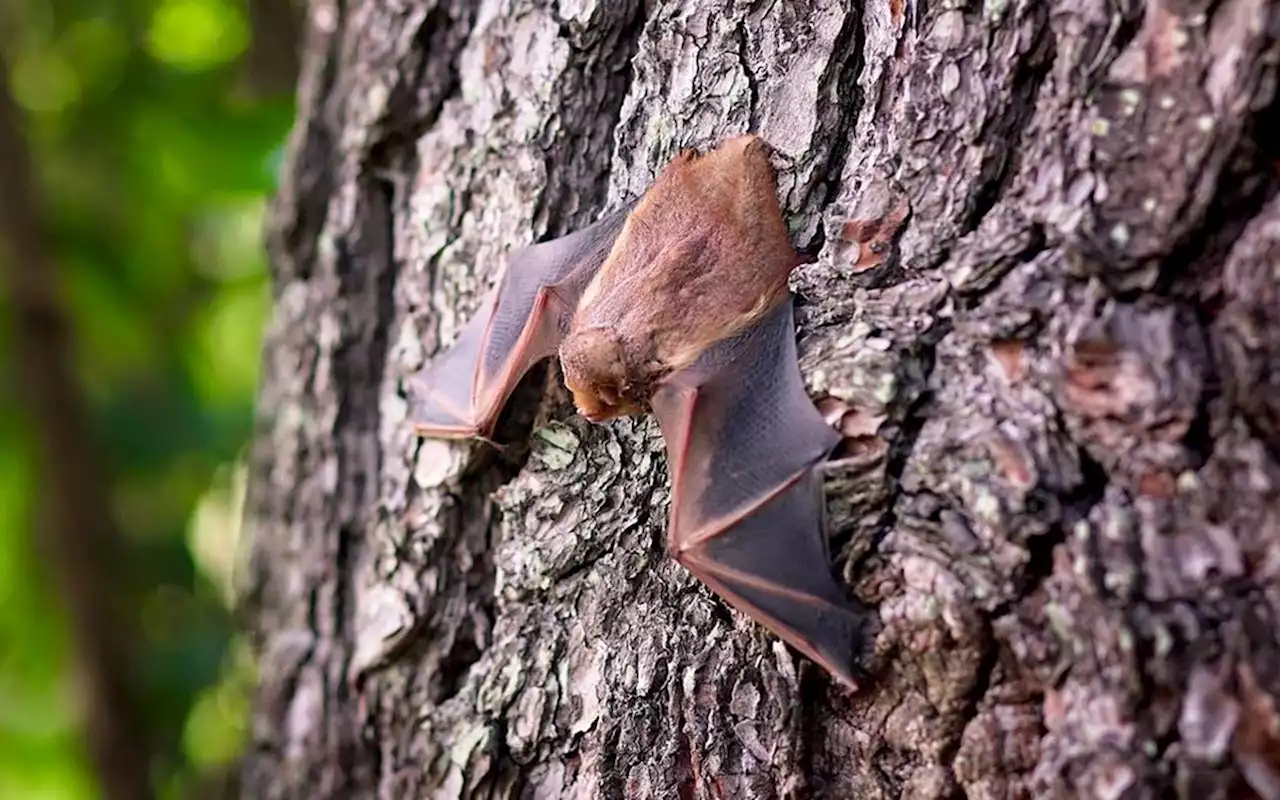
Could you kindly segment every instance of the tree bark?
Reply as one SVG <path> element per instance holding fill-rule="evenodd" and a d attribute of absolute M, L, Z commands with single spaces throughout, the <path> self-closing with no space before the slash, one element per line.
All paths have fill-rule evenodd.
<path fill-rule="evenodd" d="M 272 220 L 276 312 L 267 347 L 249 510 L 256 546 L 245 599 L 263 670 L 243 788 L 246 797 L 523 798 L 1280 797 L 1280 214 L 1276 99 L 1280 3 L 1261 0 L 922 2 L 604 2 L 314 0 L 309 12 L 298 121 Z M 416 440 L 407 423 L 402 380 L 447 345 L 478 304 L 510 248 L 570 232 L 639 193 L 681 146 L 706 147 L 740 131 L 758 131 L 776 150 L 780 193 L 797 245 L 814 258 L 794 274 L 802 367 L 814 396 L 841 400 L 849 439 L 825 478 L 836 570 L 878 617 L 870 684 L 853 696 L 706 591 L 665 556 L 666 467 L 657 426 L 647 418 L 593 426 L 574 416 L 552 366 L 527 379 L 499 433 L 510 449 Z"/>

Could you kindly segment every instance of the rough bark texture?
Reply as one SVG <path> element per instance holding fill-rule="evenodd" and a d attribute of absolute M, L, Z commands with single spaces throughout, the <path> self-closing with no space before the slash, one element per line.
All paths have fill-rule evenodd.
<path fill-rule="evenodd" d="M 246 797 L 827 798 L 1280 797 L 1280 220 L 1276 91 L 1280 2 L 1265 0 L 735 2 L 318 0 L 311 5 L 299 120 L 273 223 L 277 310 L 268 345 L 250 513 L 257 540 L 247 601 L 263 662 L 253 741 L 243 778 Z M 855 697 L 718 601 L 665 557 L 666 465 L 656 425 L 646 418 L 593 427 L 573 415 L 551 368 L 529 378 L 501 430 L 510 450 L 414 440 L 400 381 L 454 337 L 514 246 L 566 233 L 642 191 L 675 151 L 751 129 L 777 148 L 781 197 L 797 243 L 815 258 L 795 274 L 803 367 L 813 392 L 846 402 L 851 439 L 826 479 L 834 551 L 850 591 L 879 610 L 872 683 Z"/>

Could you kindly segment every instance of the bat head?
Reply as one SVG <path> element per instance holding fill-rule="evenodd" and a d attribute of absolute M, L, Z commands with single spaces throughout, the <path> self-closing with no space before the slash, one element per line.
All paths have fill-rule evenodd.
<path fill-rule="evenodd" d="M 635 387 L 631 381 L 621 340 L 611 327 L 593 326 L 572 331 L 565 339 L 560 349 L 560 360 L 566 384 L 571 392 L 579 412 L 590 421 L 599 422 L 616 417 L 639 412 L 641 408 L 633 394 Z"/>

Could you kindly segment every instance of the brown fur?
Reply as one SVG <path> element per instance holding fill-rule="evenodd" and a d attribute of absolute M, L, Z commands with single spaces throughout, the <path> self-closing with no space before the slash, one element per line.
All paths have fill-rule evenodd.
<path fill-rule="evenodd" d="M 663 171 L 633 211 L 604 264 L 584 292 L 560 352 L 565 379 L 580 412 L 595 421 L 645 410 L 656 380 L 693 362 L 707 347 L 744 329 L 785 298 L 787 275 L 800 261 L 792 246 L 776 195 L 775 175 L 764 143 L 753 135 L 732 138 L 705 155 L 685 150 Z"/>

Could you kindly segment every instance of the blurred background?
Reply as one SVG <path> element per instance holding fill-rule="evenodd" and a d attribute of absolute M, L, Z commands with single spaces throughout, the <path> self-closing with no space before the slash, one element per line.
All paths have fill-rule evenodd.
<path fill-rule="evenodd" d="M 300 14 L 289 0 L 0 0 L 0 62 L 24 140 L 32 187 L 0 186 L 10 203 L 31 206 L 74 334 L 72 368 L 90 434 L 86 449 L 96 459 L 122 545 L 124 570 L 112 573 L 112 593 L 135 630 L 126 644 L 148 748 L 152 748 L 151 779 L 158 797 L 213 797 L 245 745 L 254 664 L 232 621 L 233 588 L 246 545 L 239 540 L 240 507 L 263 333 L 271 298 L 261 229 L 292 117 Z M 85 714 L 76 674 L 76 643 L 67 608 L 42 549 L 38 500 L 75 503 L 75 497 L 55 497 L 37 466 L 42 424 L 19 403 L 10 292 L 0 292 L 0 562 L 0 798 L 64 800 L 103 797 L 82 733 Z"/>

